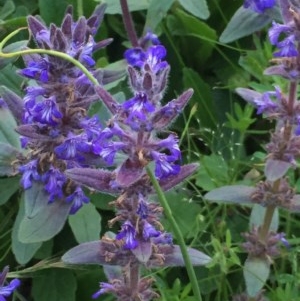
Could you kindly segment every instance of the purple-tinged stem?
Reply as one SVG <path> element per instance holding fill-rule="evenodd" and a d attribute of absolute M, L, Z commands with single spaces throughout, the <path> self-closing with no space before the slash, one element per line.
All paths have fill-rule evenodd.
<path fill-rule="evenodd" d="M 138 264 L 134 264 L 132 265 L 131 265 L 129 269 L 130 269 L 130 279 L 129 277 L 130 288 L 132 295 L 131 295 L 133 299 L 135 298 L 138 292 L 138 287 L 140 278 L 139 271 L 139 266 Z"/>
<path fill-rule="evenodd" d="M 291 116 L 292 115 L 294 110 L 294 106 L 297 96 L 297 86 L 298 82 L 297 81 L 294 81 L 290 82 L 290 83 L 288 99 L 288 112 Z"/>
<path fill-rule="evenodd" d="M 276 206 L 268 206 L 265 213 L 264 220 L 263 224 L 260 231 L 260 237 L 264 242 L 267 237 L 269 231 L 273 216 Z M 290 84 L 289 88 L 288 101 L 288 111 L 289 115 L 293 115 L 294 108 L 296 99 L 297 99 L 297 86 L 298 82 L 296 81 L 291 81 Z M 291 138 L 292 128 L 292 126 L 287 122 L 286 121 L 284 128 L 284 138 L 286 142 L 287 144 Z M 280 179 L 273 183 L 273 190 L 275 194 L 279 189 L 280 181 Z"/>
<path fill-rule="evenodd" d="M 265 213 L 264 220 L 262 227 L 261 227 L 259 235 L 261 240 L 264 241 L 265 241 L 270 230 L 270 228 L 274 213 L 276 206 L 268 206 Z"/>
<path fill-rule="evenodd" d="M 125 26 L 126 32 L 127 30 L 128 37 L 133 47 L 139 47 L 138 39 L 137 36 L 133 23 L 132 17 L 129 11 L 127 0 L 120 0 L 120 3 L 122 11 L 123 21 Z"/>

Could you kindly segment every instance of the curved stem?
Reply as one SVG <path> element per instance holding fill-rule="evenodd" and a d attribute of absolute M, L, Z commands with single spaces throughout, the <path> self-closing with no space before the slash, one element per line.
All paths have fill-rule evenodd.
<path fill-rule="evenodd" d="M 161 188 L 160 187 L 158 182 L 153 173 L 149 167 L 147 167 L 147 172 L 155 189 L 159 199 L 160 203 L 164 210 L 164 214 L 165 214 L 171 226 L 180 247 L 185 264 L 194 294 L 197 301 L 202 301 L 200 290 L 195 272 L 190 259 L 185 243 L 183 236 L 179 227 L 174 217 L 167 201 Z"/>
<path fill-rule="evenodd" d="M 94 85 L 99 85 L 98 81 L 97 80 L 87 68 L 78 61 L 69 55 L 59 51 L 42 49 L 27 49 L 19 51 L 8 53 L 3 53 L 3 48 L 6 43 L 14 36 L 19 32 L 27 28 L 19 28 L 11 33 L 3 39 L 0 43 L 0 57 L 9 58 L 29 54 L 44 54 L 56 56 L 66 60 L 70 62 L 80 69 Z"/>

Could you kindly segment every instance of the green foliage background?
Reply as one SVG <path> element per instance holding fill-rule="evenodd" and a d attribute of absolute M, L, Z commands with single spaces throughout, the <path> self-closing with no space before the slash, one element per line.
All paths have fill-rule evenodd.
<path fill-rule="evenodd" d="M 197 248 L 214 258 L 209 267 L 195 268 L 204 300 L 224 301 L 232 299 L 232 295 L 242 292 L 245 286 L 242 274 L 242 265 L 246 257 L 238 245 L 242 240 L 241 233 L 247 230 L 250 212 L 250 208 L 208 203 L 201 196 L 206 192 L 222 185 L 240 183 L 249 184 L 257 182 L 262 174 L 264 151 L 263 146 L 268 140 L 268 133 L 273 125 L 266 122 L 256 115 L 253 108 L 243 102 L 234 92 L 234 88 L 250 86 L 264 91 L 270 89 L 273 79 L 263 76 L 263 71 L 272 56 L 272 50 L 266 38 L 266 32 L 262 30 L 228 44 L 221 43 L 220 38 L 230 19 L 242 4 L 241 0 L 232 1 L 224 0 L 177 0 L 131 0 L 129 4 L 138 34 L 142 35 L 148 28 L 156 32 L 168 51 L 167 59 L 171 67 L 168 90 L 165 96 L 166 101 L 173 99 L 188 88 L 194 88 L 194 96 L 182 114 L 170 129 L 179 134 L 184 163 L 200 162 L 199 172 L 187 183 L 167 195 L 171 207 L 188 245 Z M 70 217 L 60 232 L 52 239 L 43 238 L 41 242 L 32 241 L 22 242 L 18 239 L 17 230 L 24 214 L 23 198 L 16 177 L 2 177 L 0 183 L 0 267 L 10 264 L 10 276 L 24 278 L 22 286 L 14 296 L 14 300 L 53 301 L 75 301 L 90 300 L 93 293 L 98 289 L 98 281 L 106 281 L 101 267 L 65 267 L 60 261 L 60 256 L 76 244 L 97 239 L 108 230 L 107 222 L 113 215 L 108 204 L 113 198 L 98 193 L 91 195 L 92 203 L 86 206 L 75 216 Z M 53 23 L 60 24 L 67 5 L 73 5 L 75 17 L 83 12 L 87 17 L 98 3 L 93 0 L 38 0 L 0 0 L 0 39 L 17 28 L 26 26 L 26 16 L 39 14 L 47 24 Z M 298 264 L 300 248 L 297 233 L 300 224 L 295 215 L 283 213 L 283 221 L 280 227 L 291 239 L 292 249 L 284 251 L 280 260 L 276 261 L 268 285 L 269 300 L 299 300 L 299 278 Z M 129 45 L 122 21 L 118 0 L 106 0 L 108 7 L 104 22 L 97 36 L 99 40 L 109 37 L 114 38 L 114 43 L 96 54 L 97 66 L 119 69 L 125 68 L 123 53 Z M 173 268 L 156 271 L 145 271 L 156 279 L 155 285 L 162 301 L 196 301 L 192 295 L 190 284 L 184 268 Z M 0 74 L 0 85 L 8 87 L 19 95 L 23 94 L 24 79 L 16 75 L 16 70 L 22 67 L 22 60 L 16 60 L 2 68 Z M 130 97 L 126 78 L 107 88 L 120 100 Z M 10 142 L 18 136 L 13 132 L 14 122 L 6 116 L 10 122 L 8 128 L 1 127 L 0 142 Z M 106 121 L 109 117 L 98 103 L 90 110 Z M 14 41 L 28 39 L 25 29 Z M 113 300 L 112 296 L 100 296 L 103 301 Z M 169 228 L 168 220 L 164 220 L 164 227 Z M 294 174 L 296 187 L 300 186 Z M 0 161 L 7 160 L 0 156 Z"/>

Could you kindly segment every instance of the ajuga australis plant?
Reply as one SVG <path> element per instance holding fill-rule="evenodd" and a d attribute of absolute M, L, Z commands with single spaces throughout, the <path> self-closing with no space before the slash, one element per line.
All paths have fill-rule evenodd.
<path fill-rule="evenodd" d="M 95 147 L 101 158 L 105 160 L 108 165 L 114 166 L 113 170 L 88 168 L 75 168 L 66 170 L 67 177 L 79 184 L 114 195 L 118 198 L 110 204 L 115 208 L 116 216 L 108 222 L 110 227 L 117 222 L 121 224 L 118 234 L 108 233 L 99 241 L 84 243 L 67 252 L 62 259 L 65 263 L 74 264 L 103 264 L 109 282 L 100 283 L 100 289 L 93 295 L 94 299 L 105 293 L 112 293 L 119 301 L 141 300 L 145 301 L 152 300 L 158 296 L 152 287 L 153 278 L 142 276 L 143 268 L 157 268 L 171 266 L 181 266 L 185 264 L 180 248 L 173 244 L 172 235 L 164 231 L 160 219 L 163 213 L 163 208 L 153 198 L 156 191 L 149 176 L 154 168 L 154 174 L 162 190 L 166 191 L 179 184 L 196 170 L 197 164 L 180 166 L 181 153 L 178 144 L 178 137 L 174 134 L 165 134 L 168 127 L 186 105 L 193 92 L 190 89 L 177 98 L 164 105 L 161 103 L 167 83 L 170 66 L 165 59 L 166 55 L 166 50 L 155 34 L 148 32 L 144 37 L 132 43 L 135 47 L 128 49 L 125 53 L 129 82 L 133 97 L 120 105 L 113 97 L 100 87 L 95 88 L 112 115 L 107 127 L 100 131 Z M 195 249 L 187 249 L 193 265 L 200 265 L 207 264 L 211 258 Z M 122 159 L 120 163 L 115 163 L 115 157 L 119 153 Z M 124 18 L 130 19 L 130 15 L 123 14 Z"/>
<path fill-rule="evenodd" d="M 244 276 L 246 284 L 246 293 L 236 296 L 234 300 L 265 300 L 261 290 L 268 280 L 273 259 L 281 255 L 280 246 L 289 247 L 284 233 L 278 231 L 278 207 L 293 212 L 300 212 L 299 197 L 290 183 L 288 171 L 297 167 L 297 160 L 299 156 L 300 139 L 299 134 L 299 106 L 297 98 L 297 90 L 299 79 L 299 67 L 300 56 L 299 52 L 300 14 L 300 5 L 294 1 L 280 0 L 277 4 L 281 12 L 282 23 L 273 22 L 268 32 L 270 43 L 276 47 L 270 67 L 263 72 L 267 75 L 278 76 L 282 79 L 283 87 L 275 86 L 273 91 L 259 92 L 245 88 L 239 88 L 235 91 L 244 99 L 257 109 L 257 114 L 262 114 L 265 118 L 276 122 L 275 128 L 271 135 L 270 141 L 265 147 L 266 153 L 264 173 L 265 179 L 257 183 L 256 187 L 251 187 L 240 185 L 221 187 L 211 191 L 205 196 L 207 200 L 218 201 L 226 200 L 235 203 L 253 205 L 252 216 L 258 215 L 258 211 L 264 211 L 263 219 L 251 219 L 249 232 L 243 234 L 245 241 L 241 247 L 249 254 L 244 266 Z M 261 13 L 275 5 L 275 1 L 245 1 L 245 7 L 253 8 L 256 12 Z"/>

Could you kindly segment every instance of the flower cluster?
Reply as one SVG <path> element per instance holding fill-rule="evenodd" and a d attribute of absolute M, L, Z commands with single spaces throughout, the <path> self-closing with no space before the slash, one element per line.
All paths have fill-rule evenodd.
<path fill-rule="evenodd" d="M 156 132 L 164 130 L 174 119 L 187 102 L 191 95 L 191 91 L 187 91 L 181 98 L 174 100 L 164 106 L 160 105 L 166 87 L 169 70 L 169 66 L 164 59 L 166 55 L 166 49 L 161 45 L 152 45 L 146 50 L 139 48 L 130 49 L 126 51 L 125 56 L 129 64 L 128 71 L 130 83 L 134 96 L 118 107 L 117 112 L 107 128 L 104 129 L 100 135 L 99 140 L 98 152 L 103 159 L 109 164 L 113 164 L 116 153 L 122 151 L 128 158 L 127 162 L 131 161 L 136 163 L 142 167 L 151 161 L 155 161 L 155 173 L 158 178 L 163 178 L 168 176 L 177 174 L 180 169 L 179 163 L 181 156 L 176 135 L 172 134 L 162 140 L 157 137 Z"/>
<path fill-rule="evenodd" d="M 20 280 L 16 279 L 14 279 L 11 281 L 10 281 L 8 285 L 5 285 L 5 282 L 7 274 L 9 270 L 8 267 L 5 267 L 0 275 L 0 301 L 5 301 L 7 300 L 6 297 L 9 297 L 16 289 L 20 284 L 21 283 Z"/>
<path fill-rule="evenodd" d="M 165 105 L 161 103 L 166 86 L 169 69 L 169 64 L 165 61 L 166 50 L 159 42 L 158 38 L 152 33 L 148 33 L 145 37 L 140 40 L 140 47 L 130 49 L 125 52 L 125 57 L 128 63 L 128 72 L 130 86 L 133 92 L 133 97 L 121 104 L 117 103 L 110 94 L 100 87 L 96 87 L 97 92 L 113 115 L 108 124 L 99 134 L 94 143 L 94 152 L 99 154 L 108 165 L 118 165 L 113 171 L 88 168 L 74 168 L 66 171 L 66 175 L 72 180 L 97 190 L 119 196 L 110 204 L 116 209 L 116 217 L 109 221 L 109 227 L 117 222 L 121 223 L 121 228 L 117 234 L 112 237 L 106 235 L 98 243 L 97 258 L 91 261 L 100 260 L 103 265 L 117 265 L 122 267 L 123 272 L 118 274 L 114 273 L 114 277 L 108 276 L 109 283 L 100 283 L 100 290 L 93 295 L 93 299 L 105 293 L 112 293 L 120 300 L 137 300 L 149 301 L 158 295 L 151 288 L 152 278 L 140 278 L 140 266 L 168 266 L 168 261 L 175 265 L 182 256 L 174 255 L 179 251 L 177 247 L 173 245 L 171 234 L 165 232 L 160 222 L 162 208 L 150 198 L 155 192 L 145 167 L 154 168 L 154 173 L 164 191 L 172 188 L 194 172 L 197 165 L 180 166 L 181 153 L 179 148 L 177 135 L 173 134 L 164 137 L 164 131 L 177 116 L 187 103 L 192 94 L 192 90 L 188 90 L 180 96 Z M 89 246 L 85 244 L 77 247 L 85 249 Z M 132 283 L 129 288 L 129 278 Z M 204 255 L 206 262 L 208 257 Z"/>
<path fill-rule="evenodd" d="M 241 245 L 246 251 L 250 257 L 259 258 L 264 258 L 269 261 L 273 258 L 280 255 L 280 252 L 278 244 L 281 242 L 283 244 L 287 247 L 289 246 L 284 233 L 277 233 L 270 231 L 265 239 L 261 239 L 259 229 L 260 228 L 254 227 L 250 232 L 242 234 L 247 241 Z"/>
<path fill-rule="evenodd" d="M 22 146 L 29 150 L 28 155 L 20 159 L 20 165 L 19 170 L 22 175 L 21 183 L 24 189 L 29 189 L 37 182 L 43 183 L 44 188 L 49 196 L 49 203 L 61 198 L 71 204 L 70 214 L 74 214 L 83 204 L 89 201 L 80 186 L 67 179 L 64 173 L 66 169 L 88 165 L 88 160 L 94 159 L 96 163 L 100 161 L 94 151 L 94 141 L 98 140 L 101 127 L 97 117 L 88 117 L 87 112 L 89 106 L 99 98 L 89 80 L 78 67 L 66 60 L 54 55 L 42 54 L 24 55 L 26 67 L 19 72 L 22 76 L 36 81 L 36 85 L 27 87 L 22 106 L 22 112 L 18 117 L 20 124 L 16 130 L 21 136 Z M 101 84 L 105 84 L 116 78 L 117 74 L 108 73 L 103 70 L 94 68 L 95 62 L 92 56 L 94 52 L 110 43 L 111 39 L 95 42 L 94 37 L 103 18 L 105 6 L 101 5 L 96 7 L 90 18 L 81 17 L 77 22 L 73 20 L 71 7 L 68 9 L 60 28 L 53 24 L 48 28 L 39 20 L 32 16 L 28 16 L 28 26 L 35 42 L 42 49 L 48 49 L 67 54 L 85 66 Z"/>

